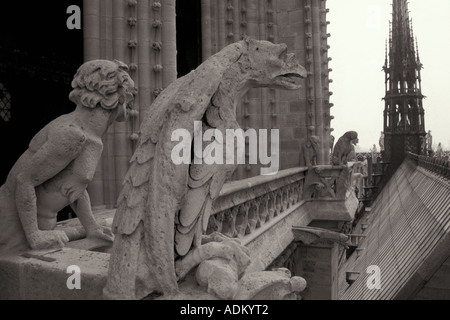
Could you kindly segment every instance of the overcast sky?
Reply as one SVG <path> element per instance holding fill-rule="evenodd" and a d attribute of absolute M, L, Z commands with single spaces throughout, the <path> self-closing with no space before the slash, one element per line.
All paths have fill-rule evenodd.
<path fill-rule="evenodd" d="M 330 76 L 334 81 L 330 87 L 334 94 L 331 99 L 335 106 L 331 112 L 335 117 L 331 125 L 335 130 L 334 134 L 337 139 L 347 131 L 354 130 L 359 133 L 359 147 L 364 151 L 376 144 L 379 151 L 378 139 L 383 128 L 384 97 L 385 93 L 383 65 L 385 60 L 385 43 L 389 35 L 389 23 L 392 19 L 392 0 L 328 0 L 327 7 L 331 10 L 326 19 L 331 22 L 328 31 L 331 35 L 329 56 L 333 58 L 329 66 L 334 70 Z M 413 21 L 414 33 L 418 40 L 421 61 L 424 66 L 422 73 L 422 93 L 427 97 L 424 101 L 426 131 L 431 130 L 434 144 L 441 142 L 446 150 L 450 149 L 450 20 L 448 16 L 450 9 L 450 0 L 409 0 L 410 17 Z"/>

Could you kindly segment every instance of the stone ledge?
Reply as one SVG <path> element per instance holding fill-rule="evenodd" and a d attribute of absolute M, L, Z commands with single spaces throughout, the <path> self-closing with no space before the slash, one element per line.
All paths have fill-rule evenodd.
<path fill-rule="evenodd" d="M 53 250 L 43 251 L 30 251 L 26 253 L 56 260 L 51 262 L 43 261 L 38 258 L 27 258 L 19 256 L 0 257 L 0 299 L 29 300 L 37 299 L 48 300 L 102 300 L 102 292 L 108 273 L 109 253 L 91 251 L 106 244 L 85 239 L 68 242 L 67 247 L 57 251 Z M 307 225 L 310 221 L 310 217 L 305 210 L 304 201 L 293 206 L 264 226 L 260 232 L 241 238 L 242 243 L 250 249 L 252 260 L 247 272 L 264 271 L 270 263 L 293 241 L 292 225 Z M 81 290 L 69 290 L 66 285 L 67 279 L 72 275 L 67 273 L 67 268 L 72 265 L 77 265 L 81 271 Z M 180 284 L 181 291 L 192 290 L 192 285 Z M 70 225 L 74 225 L 76 221 L 71 221 Z M 110 210 L 106 216 L 111 216 Z M 203 299 L 207 297 L 199 294 Z"/>
<path fill-rule="evenodd" d="M 8 256 L 0 258 L 0 300 L 33 300 L 37 299 L 42 300 L 97 300 L 102 298 L 102 290 L 105 284 L 108 270 L 109 254 L 69 248 L 64 248 L 58 251 L 33 251 L 27 252 L 34 255 L 52 259 L 55 261 L 43 261 L 37 258 L 26 258 L 22 256 Z M 67 288 L 67 280 L 72 274 L 67 272 L 67 268 L 72 265 L 77 265 L 81 271 L 81 290 L 71 290 Z"/>
<path fill-rule="evenodd" d="M 336 201 L 322 200 L 316 200 L 308 202 L 307 201 L 308 211 L 311 215 L 311 219 L 314 221 L 335 221 L 348 222 L 353 220 L 357 210 L 359 202 L 355 194 L 351 193 L 345 200 Z"/>

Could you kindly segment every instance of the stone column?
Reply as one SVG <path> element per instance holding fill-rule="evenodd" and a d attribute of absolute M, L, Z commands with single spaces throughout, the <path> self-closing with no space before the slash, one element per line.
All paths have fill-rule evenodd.
<path fill-rule="evenodd" d="M 100 0 L 84 0 L 83 7 L 83 19 L 84 41 L 84 60 L 87 61 L 97 59 L 101 56 L 100 39 Z M 92 206 L 98 206 L 103 205 L 105 201 L 103 189 L 104 187 L 104 166 L 105 158 L 102 158 L 98 166 L 93 180 L 89 186 L 88 191 L 90 195 Z"/>
<path fill-rule="evenodd" d="M 322 77 L 321 50 L 322 49 L 321 44 L 320 8 L 319 1 L 312 1 L 312 14 L 311 12 L 312 20 L 312 30 L 313 48 L 314 64 L 313 71 L 314 69 L 315 109 L 315 127 L 314 131 L 316 136 L 320 138 L 322 145 L 321 151 L 318 155 L 318 164 L 325 164 L 323 149 L 323 128 L 324 130 L 323 121 L 323 88 Z"/>
<path fill-rule="evenodd" d="M 84 0 L 84 34 L 85 60 L 101 59 L 118 60 L 125 62 L 130 68 L 130 74 L 138 88 L 139 92 L 135 100 L 135 108 L 138 112 L 131 114 L 127 122 L 112 125 L 103 139 L 104 147 L 102 158 L 93 181 L 89 188 L 93 207 L 102 207 L 113 208 L 115 204 L 135 146 L 139 125 L 156 96 L 166 87 L 176 79 L 176 57 L 175 0 L 158 1 L 154 0 Z"/>
<path fill-rule="evenodd" d="M 202 16 L 202 54 L 203 60 L 208 59 L 212 54 L 212 48 L 211 23 L 212 25 L 211 16 L 211 0 L 202 0 L 201 4 Z"/>
<path fill-rule="evenodd" d="M 97 59 L 100 55 L 100 0 L 84 0 L 83 5 L 83 18 L 84 26 L 83 24 L 84 34 L 84 60 L 89 61 L 95 59 Z"/>
<path fill-rule="evenodd" d="M 175 0 L 163 0 L 162 3 L 162 25 L 161 29 L 162 35 L 162 53 L 163 75 L 163 84 L 162 82 L 164 88 L 171 84 L 177 78 L 176 51 L 176 21 L 175 4 Z"/>

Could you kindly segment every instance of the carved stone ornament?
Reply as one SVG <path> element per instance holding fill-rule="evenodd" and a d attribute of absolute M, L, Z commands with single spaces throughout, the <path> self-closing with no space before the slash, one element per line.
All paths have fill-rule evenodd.
<path fill-rule="evenodd" d="M 301 277 L 296 276 L 292 277 L 290 271 L 285 268 L 279 268 L 272 271 L 266 271 L 250 273 L 241 279 L 238 294 L 233 298 L 236 300 L 298 300 L 298 294 L 305 290 L 307 286 L 306 280 Z"/>
<path fill-rule="evenodd" d="M 301 145 L 300 167 L 301 166 L 306 166 L 311 167 L 317 165 L 317 155 L 320 150 L 320 138 L 316 136 L 311 136 L 308 140 Z"/>
<path fill-rule="evenodd" d="M 113 242 L 113 236 L 110 229 L 98 225 L 93 218 L 89 196 L 86 190 L 88 183 L 92 180 L 103 149 L 101 137 L 114 121 L 124 121 L 136 93 L 134 83 L 128 74 L 126 65 L 118 61 L 96 60 L 87 62 L 80 67 L 72 82 L 73 90 L 68 97 L 77 105 L 75 111 L 55 119 L 38 132 L 31 141 L 28 148 L 13 166 L 4 185 L 0 189 L 0 255 L 31 249 L 62 248 L 69 239 L 64 231 L 54 230 L 57 220 L 57 212 L 70 204 L 86 230 L 87 237 L 98 238 Z"/>
<path fill-rule="evenodd" d="M 225 138 L 227 129 L 240 129 L 236 119 L 236 108 L 242 96 L 252 87 L 266 87 L 293 90 L 300 88 L 299 79 L 306 77 L 306 72 L 293 55 L 287 53 L 287 45 L 247 39 L 230 45 L 211 57 L 190 74 L 176 80 L 160 94 L 151 107 L 151 111 L 141 124 L 141 132 L 136 151 L 131 160 L 130 168 L 125 178 L 124 187 L 118 200 L 118 206 L 113 225 L 115 240 L 111 256 L 107 284 L 104 290 L 105 299 L 139 299 L 155 291 L 168 297 L 179 293 L 178 282 L 185 272 L 185 261 L 191 261 L 200 264 L 200 269 L 212 269 L 221 274 L 221 269 L 232 268 L 230 272 L 240 274 L 241 268 L 222 263 L 222 259 L 228 260 L 230 249 L 235 250 L 234 256 L 239 257 L 245 250 L 227 242 L 218 245 L 202 244 L 202 236 L 207 229 L 213 201 L 218 197 L 223 185 L 231 177 L 238 164 L 205 164 L 189 163 L 175 164 L 171 159 L 172 151 L 180 142 L 171 140 L 174 130 L 185 129 L 194 137 L 195 122 L 202 121 L 202 130 L 213 129 L 219 130 Z M 229 297 L 227 290 L 211 285 L 208 271 L 200 274 L 199 281 L 214 292 L 222 292 Z M 208 268 L 201 265 L 202 261 L 211 259 Z M 201 257 L 200 262 L 194 255 Z"/>

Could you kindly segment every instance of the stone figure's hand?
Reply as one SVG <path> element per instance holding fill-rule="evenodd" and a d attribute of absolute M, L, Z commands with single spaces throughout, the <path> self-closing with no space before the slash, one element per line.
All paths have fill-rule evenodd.
<path fill-rule="evenodd" d="M 37 250 L 53 248 L 63 248 L 69 239 L 64 231 L 58 230 L 51 231 L 39 231 L 32 234 L 29 238 L 30 245 L 32 249 Z"/>
<path fill-rule="evenodd" d="M 101 226 L 97 226 L 97 227 L 91 230 L 87 231 L 87 237 L 90 238 L 96 238 L 112 242 L 114 241 L 114 236 L 110 228 L 109 227 Z"/>

